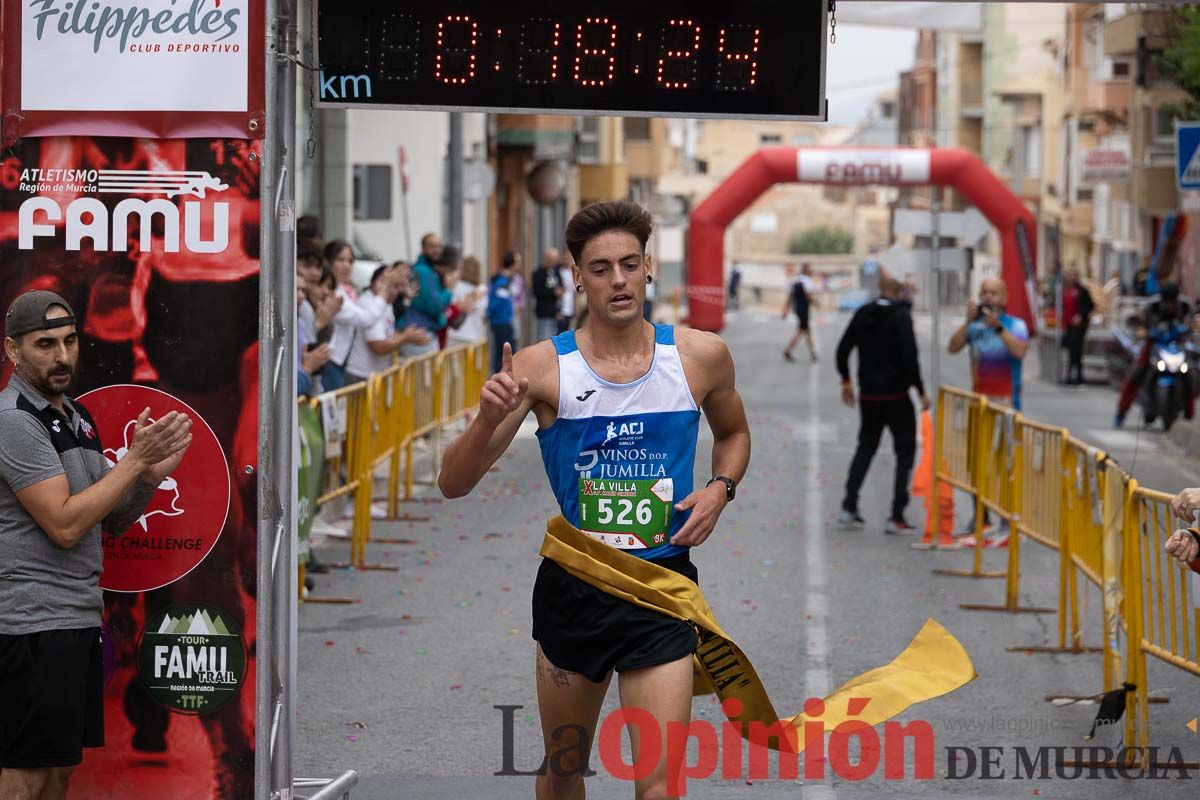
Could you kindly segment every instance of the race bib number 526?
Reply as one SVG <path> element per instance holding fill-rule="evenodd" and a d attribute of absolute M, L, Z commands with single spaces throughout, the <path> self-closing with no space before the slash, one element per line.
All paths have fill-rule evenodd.
<path fill-rule="evenodd" d="M 673 482 L 671 478 L 638 480 L 604 480 L 581 478 L 579 482 L 579 501 L 581 529 L 591 537 L 621 549 L 641 549 L 666 545 L 673 507 Z"/>

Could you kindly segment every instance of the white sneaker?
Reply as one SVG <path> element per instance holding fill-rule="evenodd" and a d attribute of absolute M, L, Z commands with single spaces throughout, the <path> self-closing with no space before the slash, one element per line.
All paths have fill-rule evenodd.
<path fill-rule="evenodd" d="M 842 510 L 836 520 L 838 527 L 842 529 L 862 529 L 865 525 L 865 521 L 858 513 Z"/>
<path fill-rule="evenodd" d="M 310 532 L 316 537 L 324 536 L 323 537 L 339 539 L 350 539 L 350 532 L 349 528 L 343 528 L 325 521 L 318 518 L 314 520 Z"/>
<path fill-rule="evenodd" d="M 921 532 L 914 526 L 911 525 L 901 517 L 899 518 L 891 518 L 885 522 L 885 533 L 892 535 L 919 535 Z"/>

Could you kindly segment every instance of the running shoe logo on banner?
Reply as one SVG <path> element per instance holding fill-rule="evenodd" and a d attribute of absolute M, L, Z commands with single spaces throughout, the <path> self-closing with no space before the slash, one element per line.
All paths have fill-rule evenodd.
<path fill-rule="evenodd" d="M 97 192 L 102 193 L 135 194 L 163 194 L 170 199 L 187 194 L 204 200 L 207 190 L 224 191 L 230 187 L 206 171 L 161 171 L 139 170 L 99 170 Z"/>

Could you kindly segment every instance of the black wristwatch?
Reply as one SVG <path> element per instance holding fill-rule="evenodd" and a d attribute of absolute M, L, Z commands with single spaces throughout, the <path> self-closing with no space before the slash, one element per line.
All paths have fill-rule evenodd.
<path fill-rule="evenodd" d="M 736 483 L 731 479 L 724 476 L 715 476 L 706 484 L 706 488 L 716 482 L 722 482 L 726 488 L 726 492 L 727 502 L 731 502 L 735 499 L 736 491 Z"/>

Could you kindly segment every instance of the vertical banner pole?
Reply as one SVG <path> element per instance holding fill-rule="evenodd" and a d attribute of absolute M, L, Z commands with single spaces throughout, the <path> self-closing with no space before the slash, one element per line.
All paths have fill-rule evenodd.
<path fill-rule="evenodd" d="M 290 800 L 292 784 L 292 725 L 294 714 L 293 654 L 297 596 L 294 546 L 295 528 L 294 509 L 295 483 L 292 436 L 295 420 L 295 172 L 295 94 L 296 22 L 294 4 L 288 0 L 266 0 L 266 126 L 261 174 L 261 218 L 259 453 L 258 499 L 259 511 L 257 667 L 256 800 Z"/>

